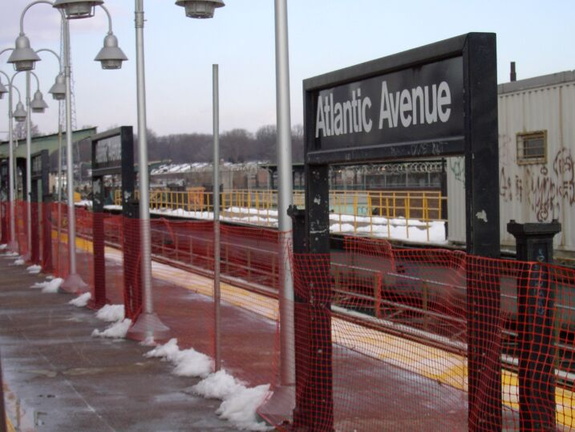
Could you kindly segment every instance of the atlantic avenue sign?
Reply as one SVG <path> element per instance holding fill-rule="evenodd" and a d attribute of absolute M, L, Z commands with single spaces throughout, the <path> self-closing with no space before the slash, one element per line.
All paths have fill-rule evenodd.
<path fill-rule="evenodd" d="M 462 79 L 462 59 L 458 57 L 403 71 L 388 74 L 323 90 L 317 93 L 314 133 L 315 139 L 322 142 L 320 147 L 339 148 L 355 145 L 363 146 L 435 140 L 439 137 L 461 136 L 463 132 Z"/>
<path fill-rule="evenodd" d="M 438 156 L 464 154 L 467 129 L 464 121 L 472 110 L 470 94 L 466 89 L 471 83 L 469 72 L 471 67 L 470 59 L 476 61 L 471 55 L 477 41 L 481 43 L 490 36 L 485 34 L 468 34 L 311 78 L 304 81 L 306 152 L 309 163 L 347 163 L 392 158 Z"/>

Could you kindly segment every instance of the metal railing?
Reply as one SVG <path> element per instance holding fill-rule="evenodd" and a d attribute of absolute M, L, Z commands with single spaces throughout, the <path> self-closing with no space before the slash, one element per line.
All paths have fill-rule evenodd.
<path fill-rule="evenodd" d="M 418 230 L 426 233 L 425 241 L 430 241 L 430 230 L 432 223 L 443 220 L 442 204 L 446 198 L 438 191 L 389 191 L 355 190 L 331 190 L 329 194 L 330 206 L 330 219 L 333 231 L 342 233 L 388 237 L 393 237 L 393 231 L 399 227 L 405 230 L 402 237 L 409 239 L 413 234 L 407 221 L 413 220 L 418 222 Z M 277 225 L 277 204 L 278 198 L 276 190 L 240 190 L 220 191 L 221 219 L 246 224 L 272 227 Z M 209 219 L 213 211 L 213 192 L 201 187 L 192 187 L 184 191 L 154 190 L 150 192 L 150 210 L 155 213 L 201 219 Z M 298 208 L 305 208 L 305 198 L 304 191 L 294 191 L 293 202 Z M 114 204 L 121 205 L 121 191 L 117 190 L 114 196 Z"/>

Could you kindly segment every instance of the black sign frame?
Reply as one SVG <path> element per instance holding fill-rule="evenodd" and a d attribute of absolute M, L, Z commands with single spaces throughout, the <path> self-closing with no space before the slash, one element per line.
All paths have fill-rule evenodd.
<path fill-rule="evenodd" d="M 102 178 L 106 175 L 116 175 L 121 174 L 122 188 L 122 215 L 129 217 L 136 217 L 135 210 L 133 204 L 134 200 L 135 180 L 134 157 L 134 147 L 133 128 L 130 126 L 122 126 L 117 128 L 94 135 L 90 139 L 91 143 L 92 165 L 93 195 L 93 206 L 94 212 L 102 212 L 104 208 L 103 183 Z M 110 144 L 114 148 L 110 152 Z"/>
<path fill-rule="evenodd" d="M 91 307 L 99 308 L 107 304 L 106 293 L 105 249 L 104 210 L 104 176 L 121 174 L 121 191 L 123 226 L 122 246 L 124 253 L 124 259 L 123 266 L 125 275 L 131 274 L 134 268 L 138 268 L 140 240 L 138 218 L 138 203 L 135 196 L 136 170 L 134 163 L 134 144 L 133 129 L 130 125 L 121 127 L 100 133 L 91 137 L 92 166 L 93 220 L 94 281 L 95 285 L 94 298 L 91 302 Z M 124 277 L 124 290 L 128 298 L 142 300 L 140 278 L 137 276 L 132 278 Z M 126 310 L 131 313 L 133 308 L 138 308 L 141 303 L 133 303 L 125 305 Z"/>
<path fill-rule="evenodd" d="M 483 279 L 472 255 L 495 258 L 500 257 L 499 168 L 497 87 L 496 35 L 492 33 L 470 33 L 305 80 L 303 84 L 304 108 L 305 180 L 306 187 L 305 208 L 305 236 L 294 233 L 294 237 L 304 237 L 306 253 L 330 256 L 329 220 L 329 165 L 350 164 L 461 155 L 465 155 L 465 212 L 460 216 L 465 217 L 467 226 L 466 247 L 470 257 L 467 268 L 470 275 L 467 286 L 468 309 L 469 431 L 492 431 L 501 429 L 502 419 L 500 352 L 495 348 L 500 347 L 498 323 L 500 307 L 500 290 L 496 280 L 488 281 Z M 337 97 L 334 89 L 347 89 L 347 101 L 358 99 L 357 88 L 365 81 L 404 73 L 417 76 L 414 70 L 451 61 L 461 65 L 456 73 L 463 87 L 454 93 L 462 98 L 452 107 L 463 111 L 455 116 L 460 123 L 446 131 L 440 128 L 437 137 L 432 133 L 406 133 L 404 141 L 395 136 L 387 142 L 384 137 L 380 141 L 349 138 L 350 145 L 318 135 L 319 99 L 333 90 L 334 101 L 324 115 L 334 109 Z M 326 276 L 325 283 L 309 282 L 310 298 L 321 299 L 320 307 L 330 307 L 331 287 Z M 312 359 L 319 365 L 331 364 L 331 342 L 328 331 L 323 339 L 313 341 L 312 345 L 322 347 L 322 356 L 309 352 Z M 330 329 L 329 314 L 318 314 L 312 318 L 317 325 Z M 321 405 L 327 418 L 333 418 L 333 406 L 327 398 L 322 396 Z M 324 381 L 313 384 L 322 387 L 322 395 L 330 394 L 331 384 Z M 408 92 L 419 86 L 415 80 L 406 79 Z M 338 130 L 335 124 L 321 127 L 320 132 Z M 398 87 L 391 90 L 399 99 L 405 89 Z M 421 82 L 422 87 L 433 85 L 433 80 Z M 329 267 L 315 271 L 329 275 Z M 403 114 L 409 115 L 409 105 L 406 101 Z M 358 102 L 361 108 L 374 106 Z M 298 409 L 305 411 L 307 407 L 298 405 Z M 484 343 L 490 339 L 491 349 Z"/>
<path fill-rule="evenodd" d="M 52 228 L 51 217 L 51 207 L 52 197 L 49 183 L 50 161 L 48 150 L 42 150 L 31 155 L 31 171 L 30 176 L 31 184 L 30 199 L 32 204 L 31 215 L 31 262 L 37 264 L 41 263 L 44 272 L 50 272 L 53 270 L 52 257 L 52 245 L 51 232 Z M 40 247 L 40 236 L 42 239 L 42 247 Z M 40 235 L 40 227 L 43 231 Z"/>

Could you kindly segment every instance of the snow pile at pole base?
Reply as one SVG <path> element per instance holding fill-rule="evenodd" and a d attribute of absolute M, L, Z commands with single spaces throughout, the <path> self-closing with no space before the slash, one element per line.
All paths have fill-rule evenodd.
<path fill-rule="evenodd" d="M 213 360 L 209 357 L 192 349 L 180 350 L 177 344 L 177 339 L 171 339 L 166 344 L 158 346 L 143 355 L 148 358 L 159 358 L 169 361 L 175 365 L 173 373 L 177 375 L 205 378 L 190 389 L 193 393 L 208 398 L 221 399 L 222 403 L 216 412 L 220 417 L 229 421 L 242 430 L 255 431 L 269 431 L 273 429 L 257 419 L 256 410 L 271 394 L 269 385 L 262 385 L 248 389 L 244 383 L 240 382 L 223 370 L 213 373 Z"/>

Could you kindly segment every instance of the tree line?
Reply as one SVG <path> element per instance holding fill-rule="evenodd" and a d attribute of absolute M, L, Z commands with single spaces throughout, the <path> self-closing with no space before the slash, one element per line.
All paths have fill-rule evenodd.
<path fill-rule="evenodd" d="M 212 162 L 213 156 L 213 138 L 212 134 L 193 133 L 189 134 L 174 134 L 161 136 L 152 131 L 147 130 L 148 158 L 150 162 L 192 163 L 197 162 Z M 275 125 L 268 125 L 259 128 L 254 134 L 244 129 L 234 129 L 220 134 L 220 159 L 226 162 L 242 163 L 255 161 L 277 163 L 277 130 Z M 297 125 L 292 128 L 292 162 L 297 163 L 303 162 L 303 126 Z M 91 163 L 91 152 L 89 140 L 83 140 L 74 150 L 74 162 Z M 54 162 L 57 162 L 57 154 L 53 154 Z M 135 158 L 137 161 L 137 145 Z M 137 135 L 134 140 L 137 142 Z"/>
<path fill-rule="evenodd" d="M 221 133 L 219 138 L 220 148 L 220 158 L 226 162 L 239 163 L 254 161 L 268 161 L 272 163 L 277 163 L 277 130 L 275 125 L 270 125 L 259 128 L 254 134 L 244 129 L 235 129 Z M 177 163 L 198 162 L 211 162 L 213 158 L 213 136 L 209 134 L 176 134 L 164 136 L 159 136 L 152 131 L 148 131 L 147 139 L 148 145 L 148 157 L 150 161 L 165 161 L 170 160 Z M 295 126 L 292 130 L 292 158 L 294 162 L 303 162 L 303 126 Z"/>

